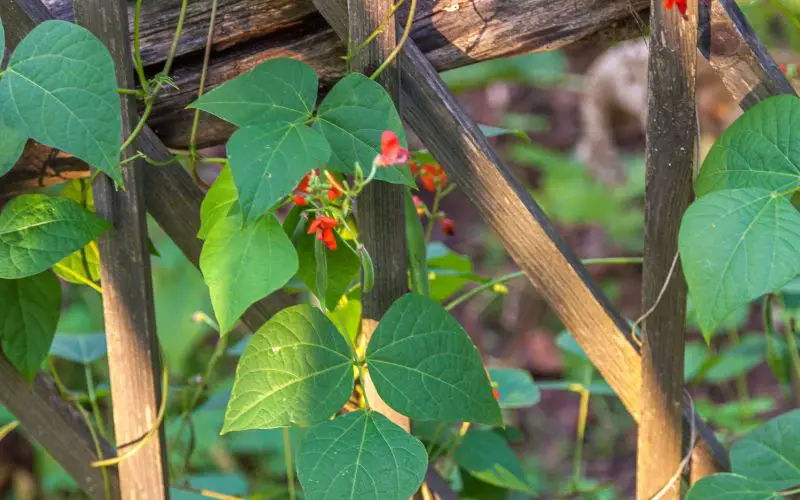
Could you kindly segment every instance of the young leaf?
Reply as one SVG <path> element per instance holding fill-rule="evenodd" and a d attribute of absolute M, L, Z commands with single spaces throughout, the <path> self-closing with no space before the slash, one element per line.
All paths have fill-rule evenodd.
<path fill-rule="evenodd" d="M 201 205 L 200 215 L 201 219 L 201 226 L 197 236 L 200 239 L 206 239 L 213 226 L 220 220 L 225 218 L 231 210 L 231 207 L 236 203 L 238 196 L 231 171 L 229 166 L 225 166 L 220 172 L 218 176 L 206 194 Z"/>
<path fill-rule="evenodd" d="M 532 491 L 518 458 L 505 440 L 493 430 L 485 429 L 471 429 L 466 435 L 455 453 L 455 459 L 457 463 L 475 477 L 487 483 L 510 489 L 527 492 Z"/>
<path fill-rule="evenodd" d="M 242 217 L 236 213 L 220 220 L 207 237 L 200 256 L 200 267 L 210 291 L 213 308 L 223 335 L 232 329 L 238 319 L 250 305 L 272 293 L 287 283 L 298 269 L 297 253 L 277 220 L 272 214 L 242 228 Z"/>
<path fill-rule="evenodd" d="M 360 300 L 354 299 L 341 300 L 334 310 L 328 311 L 328 316 L 333 322 L 344 336 L 354 345 L 359 332 L 362 313 L 362 305 Z"/>
<path fill-rule="evenodd" d="M 427 469 L 427 454 L 422 443 L 379 413 L 363 410 L 350 413 L 319 425 L 310 430 L 302 443 L 297 465 L 299 479 L 303 487 L 306 498 L 313 500 L 325 498 L 357 498 L 361 500 L 403 500 L 412 496 L 422 483 Z"/>
<path fill-rule="evenodd" d="M 292 192 L 305 175 L 312 170 L 325 164 L 330 157 L 331 151 L 327 141 L 316 131 L 302 124 L 297 125 L 284 122 L 245 127 L 235 132 L 227 144 L 230 168 L 239 197 L 239 202 L 246 221 L 251 222 L 265 213 L 284 196 Z"/>
<path fill-rule="evenodd" d="M 77 25 L 61 21 L 45 21 L 34 28 L 16 48 L 0 81 L 0 116 L 4 116 L 17 131 L 40 142 L 74 155 L 107 174 L 118 184 L 122 184 L 119 156 L 122 136 L 120 106 L 113 61 L 105 46 L 89 31 Z"/>
<path fill-rule="evenodd" d="M 418 295 L 407 294 L 396 301 L 385 314 L 369 342 L 366 354 L 369 372 L 379 394 L 392 408 L 413 419 L 455 422 L 469 421 L 491 425 L 502 424 L 502 418 L 479 353 L 462 326 L 438 303 Z"/>
<path fill-rule="evenodd" d="M 778 499 L 782 497 L 770 486 L 758 480 L 737 474 L 725 473 L 719 473 L 701 479 L 693 485 L 686 496 L 686 500 L 767 500 Z"/>
<path fill-rule="evenodd" d="M 263 429 L 296 425 L 305 426 L 316 424 L 328 418 L 345 404 L 353 391 L 353 356 L 346 341 L 331 322 L 321 311 L 308 305 L 298 305 L 280 311 L 257 331 L 247 346 L 238 364 L 231 398 L 227 408 L 222 433 L 254 429 Z"/>
<path fill-rule="evenodd" d="M 497 384 L 497 390 L 500 396 L 499 401 L 500 407 L 505 409 L 526 408 L 534 405 L 540 401 L 540 393 L 531 376 L 527 371 L 517 369 L 503 368 L 493 368 L 489 370 L 489 374 L 492 381 Z"/>
<path fill-rule="evenodd" d="M 47 356 L 59 320 L 61 303 L 61 286 L 53 273 L 47 272 L 16 280 L 0 279 L 0 337 L 3 355 L 31 382 Z"/>
<path fill-rule="evenodd" d="M 794 132 L 800 130 L 800 98 L 787 95 L 768 98 L 746 112 L 724 132 L 709 151 L 695 185 L 696 193 L 701 197 L 713 191 L 751 187 L 779 191 L 787 191 L 800 186 L 800 136 L 794 136 Z"/>
<path fill-rule="evenodd" d="M 40 273 L 84 246 L 111 227 L 106 221 L 66 198 L 56 198 L 38 194 L 19 196 L 11 201 L 0 214 L 0 278 L 9 279 L 21 278 Z"/>
<path fill-rule="evenodd" d="M 775 489 L 781 489 L 797 486 L 800 482 L 800 427 L 800 410 L 794 410 L 771 420 L 734 444 L 731 450 L 732 470 L 749 477 L 757 478 Z"/>
<path fill-rule="evenodd" d="M 357 162 L 366 176 L 370 172 L 374 159 L 381 153 L 381 133 L 387 129 L 396 132 L 404 147 L 406 143 L 402 122 L 391 98 L 382 86 L 360 73 L 351 73 L 337 83 L 321 104 L 314 125 L 330 143 L 332 155 L 327 168 L 349 174 L 353 174 Z M 376 179 L 398 184 L 415 186 L 408 167 L 398 168 L 383 168 L 378 169 Z"/>
<path fill-rule="evenodd" d="M 50 355 L 63 359 L 86 365 L 105 357 L 107 350 L 107 346 L 105 333 L 83 334 L 72 334 L 60 333 L 55 335 L 50 350 Z"/>
<path fill-rule="evenodd" d="M 712 193 L 694 202 L 684 215 L 679 236 L 679 246 L 682 264 L 696 309 L 698 321 L 707 340 L 712 335 L 717 324 L 736 308 L 784 285 L 800 273 L 800 255 L 797 251 L 800 246 L 800 215 L 787 199 L 760 189 L 740 189 Z"/>
<path fill-rule="evenodd" d="M 320 297 L 318 274 L 319 268 L 317 262 L 315 247 L 316 238 L 311 235 L 307 235 L 305 230 L 295 244 L 299 260 L 299 269 L 296 276 L 320 299 L 328 310 L 334 308 L 343 294 L 348 290 L 358 276 L 360 265 L 360 260 L 342 241 L 338 234 L 335 236 L 338 247 L 336 251 L 325 250 L 327 276 L 324 297 Z"/>
<path fill-rule="evenodd" d="M 287 58 L 277 58 L 261 63 L 250 71 L 239 76 L 203 95 L 188 107 L 206 111 L 240 127 L 256 124 L 263 124 L 275 122 L 288 122 L 300 125 L 310 119 L 316 102 L 318 90 L 318 78 L 313 69 L 303 62 Z"/>
<path fill-rule="evenodd" d="M 91 241 L 85 247 L 74 252 L 59 262 L 54 265 L 53 270 L 58 276 L 64 280 L 75 284 L 84 285 L 88 282 L 96 282 L 100 280 L 100 264 L 99 249 L 96 241 Z"/>

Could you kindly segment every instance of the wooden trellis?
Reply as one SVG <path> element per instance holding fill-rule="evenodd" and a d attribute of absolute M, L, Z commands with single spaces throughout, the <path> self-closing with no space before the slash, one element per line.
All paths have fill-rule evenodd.
<path fill-rule="evenodd" d="M 581 40 L 616 40 L 641 34 L 640 19 L 647 19 L 647 0 L 592 0 L 556 3 L 551 0 L 476 0 L 468 2 L 422 0 L 412 36 L 399 58 L 400 112 L 478 209 L 485 221 L 503 240 L 506 249 L 573 334 L 636 420 L 640 415 L 641 363 L 638 346 L 624 320 L 612 309 L 522 185 L 516 181 L 439 79 L 437 71 L 495 57 L 551 49 Z M 323 85 L 341 75 L 341 46 L 334 32 L 345 38 L 348 30 L 347 0 L 277 0 L 258 2 L 255 11 L 240 8 L 245 0 L 231 0 L 220 9 L 221 27 L 214 43 L 219 52 L 213 59 L 209 82 L 219 84 L 270 58 L 287 54 L 307 60 L 322 73 Z M 734 0 L 715 0 L 709 4 L 700 1 L 698 48 L 720 75 L 730 93 L 746 108 L 767 97 L 794 91 L 751 31 Z M 40 442 L 93 498 L 102 498 L 99 470 L 86 467 L 95 452 L 84 426 L 71 415 L 44 373 L 31 388 L 8 374 L 13 370 L 0 355 L 0 403 L 8 407 L 31 436 Z M 202 242 L 196 239 L 202 192 L 182 168 L 176 165 L 143 169 L 145 207 L 193 263 L 197 266 Z M 171 158 L 164 143 L 174 147 L 187 146 L 188 116 L 181 109 L 195 96 L 198 67 L 189 57 L 185 65 L 177 65 L 175 76 L 182 90 L 166 94 L 152 119 L 153 130 L 145 129 L 135 146 L 157 161 Z M 88 168 L 79 162 L 57 158 L 42 146 L 30 145 L 14 173 L 0 183 L 0 197 L 70 177 L 87 176 Z M 13 47 L 32 26 L 52 16 L 72 19 L 71 1 L 0 0 L 0 13 L 6 26 L 9 47 Z M 165 56 L 176 3 L 152 2 L 146 5 L 143 39 L 145 63 L 158 66 Z M 701 419 L 693 421 L 702 441 L 694 453 L 692 479 L 730 466 L 725 453 Z M 188 26 L 179 54 L 188 54 L 202 49 L 207 15 L 198 15 Z M 257 328 L 280 306 L 271 299 L 252 306 L 242 319 L 249 328 Z M 207 116 L 199 140 L 206 144 L 222 143 L 232 130 Z M 113 491 L 130 488 L 111 470 Z M 195 13 L 207 11 L 210 1 L 194 2 Z M 146 290 L 148 277 L 141 276 L 131 286 Z M 48 407 L 54 416 L 43 426 L 41 413 Z"/>

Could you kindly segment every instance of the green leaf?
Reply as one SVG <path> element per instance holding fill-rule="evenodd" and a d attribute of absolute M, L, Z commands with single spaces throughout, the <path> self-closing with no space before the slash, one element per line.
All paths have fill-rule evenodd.
<path fill-rule="evenodd" d="M 86 365 L 105 357 L 107 350 L 107 346 L 105 333 L 83 334 L 79 334 L 57 333 L 54 338 L 50 350 L 50 355 L 63 359 Z"/>
<path fill-rule="evenodd" d="M 113 61 L 106 47 L 89 31 L 77 25 L 61 21 L 45 21 L 34 28 L 16 48 L 0 81 L 0 116 L 4 116 L 20 134 L 24 134 L 39 142 L 72 154 L 109 175 L 118 185 L 123 183 L 118 155 L 122 137 L 120 100 L 118 94 Z"/>
<path fill-rule="evenodd" d="M 93 214 L 74 202 L 64 198 L 56 198 L 37 194 L 19 196 L 11 201 L 0 214 L 0 278 L 9 279 L 25 277 L 40 273 L 84 246 L 111 227 L 104 219 Z"/>
<path fill-rule="evenodd" d="M 710 357 L 709 348 L 704 342 L 698 341 L 693 341 L 685 343 L 684 368 L 684 380 L 691 381 L 702 372 L 709 363 Z"/>
<path fill-rule="evenodd" d="M 704 380 L 710 383 L 724 383 L 732 380 L 738 376 L 745 374 L 764 362 L 767 350 L 765 337 L 760 333 L 743 336 L 739 344 L 726 346 L 705 372 Z"/>
<path fill-rule="evenodd" d="M 206 239 L 200 258 L 200 268 L 210 291 L 212 305 L 223 336 L 232 329 L 236 322 L 249 306 L 279 289 L 289 281 L 298 269 L 297 253 L 277 220 L 272 214 L 242 228 L 242 217 L 237 214 L 228 216 L 217 223 Z"/>
<path fill-rule="evenodd" d="M 505 409 L 526 408 L 534 405 L 540 401 L 540 393 L 531 376 L 527 371 L 517 369 L 503 368 L 490 368 L 489 373 L 490 379 L 497 384 L 497 390 L 500 396 L 499 401 L 500 407 Z"/>
<path fill-rule="evenodd" d="M 381 134 L 387 130 L 394 131 L 400 139 L 402 145 L 406 145 L 405 135 L 399 115 L 390 96 L 382 86 L 360 73 L 351 73 L 337 83 L 320 105 L 314 125 L 330 143 L 332 154 L 327 168 L 349 174 L 354 174 L 356 162 L 367 176 L 370 171 L 374 160 L 381 152 Z M 398 184 L 415 185 L 409 169 L 405 167 L 382 167 L 377 170 L 376 179 Z"/>
<path fill-rule="evenodd" d="M 361 318 L 362 314 L 362 304 L 360 300 L 348 298 L 346 301 L 340 301 L 336 308 L 329 312 L 328 316 L 334 323 L 345 338 L 349 338 L 352 344 L 354 345 L 360 329 Z"/>
<path fill-rule="evenodd" d="M 767 484 L 760 481 L 737 474 L 725 473 L 704 477 L 693 485 L 686 496 L 686 500 L 769 500 L 781 498 L 776 491 Z"/>
<path fill-rule="evenodd" d="M 0 337 L 3 354 L 29 381 L 33 380 L 49 351 L 59 319 L 61 303 L 61 286 L 54 274 L 49 271 L 32 276 L 15 280 L 0 279 Z"/>
<path fill-rule="evenodd" d="M 784 285 L 800 273 L 800 216 L 788 200 L 761 189 L 740 189 L 712 193 L 694 202 L 684 215 L 679 236 L 679 246 L 682 264 L 696 309 L 698 321 L 706 339 L 710 338 L 719 322 L 736 308 Z"/>
<path fill-rule="evenodd" d="M 800 485 L 800 430 L 800 410 L 794 410 L 771 420 L 733 445 L 731 452 L 732 469 L 737 472 L 749 477 L 757 478 L 775 489 L 780 489 L 794 487 Z"/>
<path fill-rule="evenodd" d="M 0 116 L 0 177 L 9 172 L 14 166 L 21 156 L 27 141 L 25 135 L 20 133 Z"/>
<path fill-rule="evenodd" d="M 353 391 L 353 357 L 347 342 L 332 323 L 321 311 L 308 305 L 299 305 L 282 310 L 258 330 L 246 348 L 238 364 L 231 398 L 226 413 L 222 433 L 253 429 L 261 429 L 299 425 L 306 426 L 318 423 L 328 418 L 345 404 Z"/>
<path fill-rule="evenodd" d="M 791 190 L 800 186 L 800 135 L 794 137 L 794 132 L 800 130 L 800 99 L 789 95 L 774 97 L 764 100 L 746 112 L 723 133 L 708 153 L 694 187 L 699 197 L 718 190 L 756 187 L 768 190 L 783 191 Z"/>
<path fill-rule="evenodd" d="M 433 242 L 427 246 L 427 266 L 430 278 L 429 283 L 431 298 L 438 302 L 444 302 L 465 286 L 473 281 L 473 264 L 470 257 L 456 253 L 440 242 Z"/>
<path fill-rule="evenodd" d="M 483 423 L 489 425 L 502 424 L 502 417 L 478 351 L 461 325 L 438 303 L 418 295 L 407 294 L 396 301 L 384 315 L 367 347 L 366 357 L 370 375 L 379 394 L 390 407 L 412 419 Z"/>
<path fill-rule="evenodd" d="M 454 456 L 457 463 L 475 477 L 489 484 L 519 491 L 530 492 L 531 488 L 518 458 L 508 444 L 506 440 L 492 430 L 484 429 L 471 429 L 465 436 L 460 446 L 456 451 Z"/>
<path fill-rule="evenodd" d="M 251 222 L 265 213 L 283 197 L 293 191 L 298 184 L 308 172 L 325 164 L 330 157 L 331 151 L 327 141 L 316 131 L 302 124 L 296 125 L 285 122 L 245 127 L 235 132 L 231 137 L 227 146 L 230 167 L 239 197 L 239 202 L 246 221 Z"/>
<path fill-rule="evenodd" d="M 308 500 L 328 498 L 357 498 L 361 500 L 403 500 L 412 496 L 422 483 L 427 469 L 427 455 L 423 444 L 379 413 L 364 410 L 350 413 L 319 425 L 310 430 L 302 444 L 298 460 L 298 476 Z"/>
<path fill-rule="evenodd" d="M 512 129 L 479 124 L 479 127 L 482 133 L 488 138 L 498 137 L 508 135 L 515 136 L 528 142 L 533 142 L 524 129 Z"/>
<path fill-rule="evenodd" d="M 231 210 L 231 207 L 238 201 L 238 195 L 233 181 L 233 177 L 229 166 L 225 166 L 220 172 L 218 176 L 206 194 L 201 205 L 200 215 L 201 221 L 201 226 L 197 236 L 204 241 L 215 224 L 226 217 Z"/>
<path fill-rule="evenodd" d="M 334 308 L 342 296 L 350 287 L 357 278 L 361 267 L 359 257 L 343 244 L 341 239 L 336 233 L 337 251 L 331 251 L 325 250 L 327 265 L 327 280 L 325 297 L 320 299 L 327 308 Z M 317 290 L 317 278 L 318 268 L 315 255 L 315 244 L 316 238 L 311 235 L 307 235 L 305 229 L 303 233 L 295 244 L 299 260 L 299 269 L 297 273 L 298 278 L 319 298 L 319 294 Z"/>
<path fill-rule="evenodd" d="M 59 262 L 54 265 L 53 270 L 59 277 L 66 281 L 81 285 L 85 285 L 87 281 L 96 282 L 100 280 L 100 264 L 99 249 L 96 241 L 92 241 L 83 248 L 74 252 Z"/>
<path fill-rule="evenodd" d="M 277 58 L 261 63 L 250 71 L 235 78 L 202 96 L 188 107 L 206 111 L 240 127 L 271 122 L 287 122 L 301 124 L 310 119 L 316 102 L 318 90 L 318 79 L 313 69 L 303 62 L 287 58 Z"/>

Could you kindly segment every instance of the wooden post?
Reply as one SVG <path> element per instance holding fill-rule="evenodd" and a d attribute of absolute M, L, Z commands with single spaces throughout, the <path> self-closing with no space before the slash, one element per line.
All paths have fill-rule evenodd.
<path fill-rule="evenodd" d="M 161 403 L 161 367 L 152 293 L 152 282 L 145 214 L 142 163 L 138 161 L 123 166 L 124 190 L 117 190 L 108 176 L 100 175 L 93 185 L 96 211 L 113 224 L 114 230 L 99 238 L 104 311 L 107 339 L 115 434 L 118 450 L 122 454 L 143 439 L 158 425 L 157 418 Z M 126 0 L 75 0 L 74 5 L 77 21 L 97 35 L 107 46 L 116 64 L 118 86 L 124 88 L 135 88 L 129 42 Z M 163 426 L 136 454 L 118 464 L 122 498 L 144 500 L 169 498 L 168 476 Z M 122 96 L 123 137 L 127 137 L 138 121 L 135 99 L 131 96 Z M 124 156 L 134 155 L 134 148 L 130 148 Z"/>
<path fill-rule="evenodd" d="M 360 236 L 374 264 L 374 288 L 362 296 L 362 316 L 361 332 L 367 344 L 380 320 L 392 303 L 408 291 L 408 266 L 404 216 L 404 187 L 378 181 L 370 184 L 357 199 L 356 214 Z M 386 0 L 348 0 L 350 47 L 356 47 L 369 37 L 381 24 L 391 12 L 392 4 Z M 384 26 L 372 42 L 352 60 L 352 69 L 369 75 L 377 69 L 395 48 L 397 36 L 396 23 L 392 20 Z M 410 430 L 410 420 L 392 409 L 379 396 L 367 372 L 364 389 L 372 407 L 406 430 Z M 378 80 L 392 96 L 394 101 L 398 103 L 399 91 L 398 66 L 393 63 L 381 73 Z"/>
<path fill-rule="evenodd" d="M 682 216 L 689 204 L 692 194 L 693 167 L 696 161 L 698 127 L 695 98 L 697 46 L 697 0 L 690 0 L 686 19 L 676 7 L 668 11 L 661 0 L 652 0 L 651 9 L 648 75 L 648 112 L 646 166 L 646 185 L 643 287 L 642 367 L 637 463 L 637 499 L 651 499 L 665 488 L 662 499 L 680 499 L 682 459 L 682 414 L 684 353 L 687 287 L 678 259 L 678 234 Z"/>

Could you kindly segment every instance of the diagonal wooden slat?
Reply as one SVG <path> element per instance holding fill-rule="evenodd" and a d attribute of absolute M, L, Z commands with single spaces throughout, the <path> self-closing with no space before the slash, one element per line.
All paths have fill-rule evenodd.
<path fill-rule="evenodd" d="M 464 193 L 478 209 L 482 217 L 502 240 L 505 248 L 575 337 L 634 418 L 639 418 L 640 356 L 627 324 L 612 308 L 592 283 L 585 269 L 566 246 L 549 221 L 527 191 L 514 177 L 492 149 L 485 137 L 452 97 L 434 69 L 414 43 L 409 40 L 400 54 L 401 82 L 401 114 L 455 180 Z M 725 469 L 729 467 L 726 453 L 702 421 L 698 417 L 694 423 L 703 440 L 699 447 L 709 462 L 715 462 L 715 468 Z M 347 18 L 343 14 L 343 1 L 315 0 L 315 5 L 342 37 L 347 37 Z"/>

